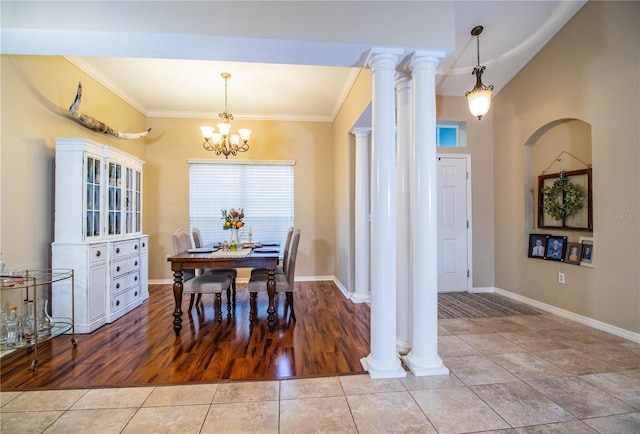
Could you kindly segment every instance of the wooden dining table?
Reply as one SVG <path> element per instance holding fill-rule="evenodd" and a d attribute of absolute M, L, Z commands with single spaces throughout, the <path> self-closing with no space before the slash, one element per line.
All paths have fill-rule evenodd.
<path fill-rule="evenodd" d="M 267 269 L 268 273 L 267 287 L 268 297 L 267 320 L 270 331 L 274 329 L 276 321 L 274 298 L 275 298 L 275 273 L 279 258 L 279 253 L 272 252 L 268 253 L 260 253 L 252 250 L 245 256 L 233 256 L 225 257 L 219 253 L 215 254 L 211 251 L 203 253 L 193 253 L 185 252 L 166 258 L 170 262 L 174 277 L 173 290 L 175 304 L 173 326 L 176 336 L 180 336 L 182 325 L 183 270 L 211 268 L 245 268 L 262 267 Z"/>

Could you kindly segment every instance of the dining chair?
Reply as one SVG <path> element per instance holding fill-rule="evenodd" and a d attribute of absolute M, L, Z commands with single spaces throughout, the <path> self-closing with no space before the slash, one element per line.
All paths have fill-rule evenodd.
<path fill-rule="evenodd" d="M 215 303 L 214 305 L 218 322 L 222 320 L 221 301 L 221 292 L 227 290 L 227 295 L 231 282 L 227 276 L 220 274 L 203 274 L 195 276 L 195 270 L 186 270 L 192 273 L 183 273 L 183 294 L 190 294 L 189 312 L 193 308 L 195 295 L 198 294 L 198 303 L 202 294 L 215 294 Z M 177 230 L 172 236 L 172 241 L 174 250 L 174 254 L 180 254 L 192 248 L 191 238 L 187 232 L 183 230 Z"/>
<path fill-rule="evenodd" d="M 285 266 L 286 274 L 275 274 L 276 293 L 283 292 L 286 294 L 287 303 L 290 307 L 292 320 L 296 321 L 294 306 L 294 299 L 293 295 L 295 288 L 295 270 L 297 254 L 300 237 L 300 230 L 297 228 L 292 236 L 289 254 Z M 250 294 L 250 320 L 255 319 L 256 315 L 255 309 L 257 292 L 267 292 L 267 286 L 268 274 L 257 274 L 249 279 L 248 290 Z"/>
<path fill-rule="evenodd" d="M 276 268 L 276 274 L 286 274 L 286 269 L 285 267 L 287 263 L 289 254 L 291 240 L 294 232 L 294 227 L 289 227 L 287 235 L 285 245 L 285 249 L 284 251 L 282 264 L 278 264 Z M 262 274 L 267 274 L 267 269 L 263 267 L 254 267 L 251 271 L 251 276 Z"/>
<path fill-rule="evenodd" d="M 227 290 L 227 299 L 232 301 L 232 305 L 235 310 L 236 303 L 236 287 L 237 269 L 233 268 L 210 268 L 202 270 L 202 274 L 221 274 L 226 276 L 230 279 L 231 283 L 231 288 Z M 192 232 L 194 243 L 196 248 L 204 247 L 203 238 L 200 231 L 198 227 L 193 227 Z M 229 291 L 233 295 L 230 297 Z"/>

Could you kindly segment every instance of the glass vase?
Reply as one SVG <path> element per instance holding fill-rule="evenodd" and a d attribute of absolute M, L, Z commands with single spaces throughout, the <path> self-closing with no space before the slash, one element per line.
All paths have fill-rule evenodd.
<path fill-rule="evenodd" d="M 38 338 L 44 338 L 50 336 L 53 323 L 52 318 L 48 313 L 48 299 L 44 299 L 37 305 L 41 306 L 41 310 L 38 316 L 37 328 Z"/>
<path fill-rule="evenodd" d="M 240 245 L 239 235 L 238 233 L 238 229 L 231 229 L 231 233 L 230 248 L 231 251 L 236 251 Z"/>

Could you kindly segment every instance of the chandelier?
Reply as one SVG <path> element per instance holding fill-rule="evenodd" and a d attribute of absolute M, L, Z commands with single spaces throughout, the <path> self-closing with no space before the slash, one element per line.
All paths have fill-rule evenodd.
<path fill-rule="evenodd" d="M 477 65 L 471 74 L 476 76 L 476 83 L 473 89 L 465 94 L 467 98 L 470 112 L 480 120 L 489 110 L 491 103 L 492 91 L 494 87 L 493 85 L 485 86 L 482 82 L 481 78 L 486 68 L 485 66 L 480 66 L 479 43 L 479 36 L 483 30 L 483 26 L 476 26 L 471 31 L 471 35 L 476 37 L 477 41 Z"/>
<path fill-rule="evenodd" d="M 203 147 L 208 151 L 213 151 L 218 155 L 223 154 L 227 159 L 229 155 L 236 156 L 238 152 L 244 152 L 248 151 L 249 147 L 248 141 L 251 133 L 250 129 L 238 129 L 238 134 L 230 134 L 231 125 L 230 121 L 233 121 L 233 115 L 227 111 L 227 84 L 228 80 L 232 75 L 228 73 L 220 73 L 225 82 L 225 89 L 224 112 L 219 113 L 219 117 L 223 121 L 217 125 L 219 131 L 215 133 L 215 128 L 210 126 L 200 126 L 204 138 Z"/>

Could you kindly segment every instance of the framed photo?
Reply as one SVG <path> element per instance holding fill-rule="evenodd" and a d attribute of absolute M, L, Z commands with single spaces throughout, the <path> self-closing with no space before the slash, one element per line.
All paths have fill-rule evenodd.
<path fill-rule="evenodd" d="M 591 230 L 593 225 L 592 196 L 592 168 L 580 170 L 576 170 L 538 176 L 538 228 L 550 228 L 562 230 Z M 552 215 L 553 211 L 545 212 L 545 203 L 552 205 L 557 209 L 569 207 L 578 201 L 574 194 L 577 190 L 583 195 L 581 201 L 582 206 L 579 210 L 570 216 L 561 217 Z M 566 180 L 566 184 L 558 183 L 562 178 Z M 546 197 L 544 191 L 553 192 Z"/>
<path fill-rule="evenodd" d="M 579 265 L 581 261 L 582 257 L 582 243 L 569 242 L 567 247 L 566 252 L 565 262 L 570 264 Z"/>
<path fill-rule="evenodd" d="M 593 237 L 581 236 L 580 239 L 580 244 L 582 245 L 582 249 L 580 265 L 588 267 L 593 268 L 593 254 L 594 244 Z"/>
<path fill-rule="evenodd" d="M 547 244 L 547 240 L 550 235 L 546 234 L 533 234 L 529 234 L 528 257 L 533 258 L 544 259 L 546 251 Z"/>
<path fill-rule="evenodd" d="M 547 237 L 547 244 L 546 253 L 544 259 L 564 262 L 566 252 L 567 244 L 567 236 L 552 236 Z"/>

